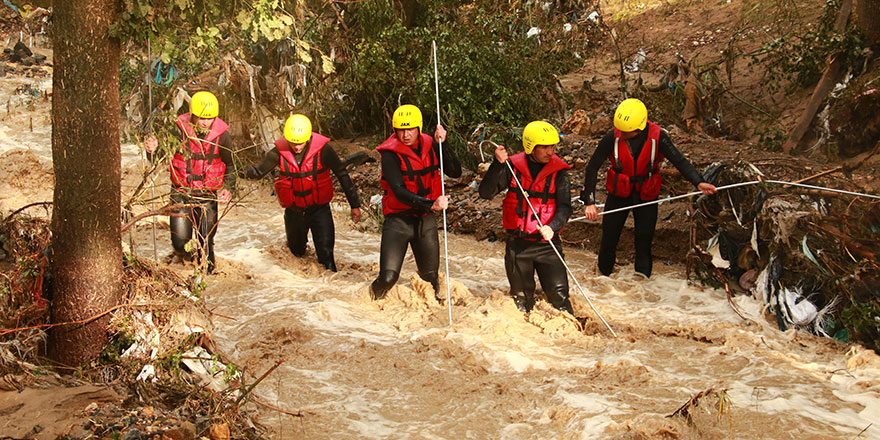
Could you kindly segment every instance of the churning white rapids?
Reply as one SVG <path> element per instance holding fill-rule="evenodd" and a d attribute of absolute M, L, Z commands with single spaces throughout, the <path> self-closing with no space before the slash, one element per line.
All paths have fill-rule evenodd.
<path fill-rule="evenodd" d="M 378 270 L 379 234 L 369 228 L 359 231 L 350 221 L 340 195 L 334 203 L 338 273 L 327 272 L 317 264 L 311 249 L 306 258 L 294 258 L 284 244 L 282 212 L 270 193 L 270 185 L 242 181 L 243 203 L 225 212 L 216 238 L 217 273 L 206 278 L 205 298 L 214 315 L 214 337 L 222 351 L 253 379 L 283 359 L 283 363 L 253 390 L 259 400 L 301 415 L 297 417 L 262 408 L 259 420 L 273 430 L 272 438 L 347 439 L 412 439 L 777 438 L 880 438 L 880 358 L 871 351 L 792 331 L 782 333 L 762 314 L 761 303 L 745 295 L 733 298 L 747 319 L 734 314 L 723 291 L 694 286 L 683 278 L 684 268 L 660 264 L 654 277 L 643 280 L 626 265 L 611 277 L 597 276 L 593 253 L 566 248 L 567 261 L 589 296 L 619 336 L 615 338 L 602 325 L 572 282 L 572 298 L 577 316 L 587 318 L 584 325 L 541 302 L 526 316 L 505 295 L 507 283 L 503 267 L 503 244 L 450 234 L 449 263 L 453 302 L 451 327 L 446 306 L 435 301 L 430 286 L 417 278 L 411 255 L 407 257 L 399 283 L 384 301 L 370 301 L 366 288 Z M 1 208 L 7 212 L 31 201 L 52 200 L 50 142 L 45 130 L 23 135 L 14 108 L 0 133 Z M 133 188 L 143 165 L 136 147 L 123 145 L 124 192 Z M 138 225 L 135 238 L 138 255 L 152 257 L 150 220 Z M 159 259 L 170 252 L 167 219 L 158 221 Z M 694 397 L 684 416 L 668 417 Z"/>

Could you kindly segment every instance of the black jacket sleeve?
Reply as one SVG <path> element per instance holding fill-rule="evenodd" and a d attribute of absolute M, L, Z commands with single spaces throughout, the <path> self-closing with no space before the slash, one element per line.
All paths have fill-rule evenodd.
<path fill-rule="evenodd" d="M 381 151 L 381 159 L 382 179 L 386 181 L 395 197 L 401 202 L 414 208 L 430 211 L 434 201 L 418 195 L 408 190 L 405 186 L 401 169 L 401 163 L 399 157 L 394 153 L 390 151 Z"/>
<path fill-rule="evenodd" d="M 570 182 L 567 170 L 560 170 L 556 176 L 555 189 L 556 187 L 555 198 L 555 202 L 556 210 L 553 217 L 547 226 L 550 226 L 554 233 L 558 233 L 567 223 L 572 213 L 571 197 L 570 190 Z"/>
<path fill-rule="evenodd" d="M 448 146 L 443 148 L 443 162 L 444 174 L 450 177 L 455 178 L 461 177 L 462 171 L 461 163 L 455 155 Z M 440 157 L 440 153 L 439 151 L 440 147 L 437 142 L 433 142 L 432 146 L 437 156 Z"/>
<path fill-rule="evenodd" d="M 218 138 L 219 150 L 221 158 L 226 167 L 223 187 L 234 194 L 236 187 L 236 179 L 237 177 L 236 166 L 234 162 L 232 137 L 230 136 L 228 132 L 225 132 Z"/>
<path fill-rule="evenodd" d="M 510 170 L 506 164 L 500 162 L 494 158 L 483 178 L 478 189 L 480 197 L 484 199 L 491 199 L 500 192 L 508 188 L 512 177 Z"/>
<path fill-rule="evenodd" d="M 325 167 L 329 168 L 334 173 L 342 188 L 351 209 L 360 208 L 360 203 L 356 187 L 339 157 L 333 148 L 329 145 L 325 145 L 321 152 L 321 161 Z"/>
<path fill-rule="evenodd" d="M 661 131 L 659 142 L 659 152 L 664 155 L 666 159 L 676 167 L 683 177 L 696 186 L 703 181 L 702 176 L 674 145 L 671 139 L 665 131 Z"/>
<path fill-rule="evenodd" d="M 600 168 L 604 163 L 613 150 L 614 134 L 613 130 L 607 133 L 600 141 L 590 160 L 585 168 L 584 185 L 581 192 L 580 199 L 586 205 L 591 205 L 596 203 L 595 193 L 598 177 L 598 172 Z"/>
<path fill-rule="evenodd" d="M 243 177 L 247 179 L 260 179 L 280 165 L 280 154 L 275 146 L 272 149 L 265 154 L 263 159 L 259 164 L 246 168 L 242 172 Z"/>

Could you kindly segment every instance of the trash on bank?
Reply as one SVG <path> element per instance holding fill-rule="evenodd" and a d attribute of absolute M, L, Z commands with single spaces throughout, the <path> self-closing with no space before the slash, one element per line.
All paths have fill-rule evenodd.
<path fill-rule="evenodd" d="M 780 330 L 798 328 L 817 335 L 856 340 L 876 349 L 880 338 L 880 254 L 876 250 L 876 233 L 880 228 L 880 201 L 779 185 L 759 184 L 734 188 L 712 197 L 703 196 L 696 200 L 692 240 L 693 250 L 688 259 L 688 274 L 707 284 L 718 287 L 728 285 L 734 293 L 748 293 L 765 304 L 764 310 L 771 315 Z M 763 173 L 753 164 L 741 162 L 733 165 L 715 165 L 706 171 L 705 177 L 716 186 L 762 178 Z M 851 184 L 853 190 L 860 190 L 841 176 L 827 186 L 841 188 Z"/>

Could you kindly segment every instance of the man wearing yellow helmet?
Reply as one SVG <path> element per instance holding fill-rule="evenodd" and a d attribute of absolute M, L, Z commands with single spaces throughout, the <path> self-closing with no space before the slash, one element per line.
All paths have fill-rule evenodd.
<path fill-rule="evenodd" d="M 436 140 L 443 143 L 446 139 L 446 131 L 440 124 L 436 127 L 433 138 L 422 132 L 422 114 L 416 106 L 404 105 L 396 109 L 392 118 L 394 133 L 377 148 L 381 155 L 381 186 L 385 193 L 382 199 L 384 219 L 380 250 L 380 267 L 378 276 L 371 285 L 370 290 L 372 299 L 382 299 L 397 281 L 408 244 L 412 249 L 420 277 L 433 285 L 436 297 L 439 286 L 439 240 L 436 220 L 432 212 L 444 210 L 448 207 L 448 196 L 441 195 L 440 148 Z M 461 164 L 449 148 L 444 148 L 442 157 L 444 174 L 451 177 L 461 177 Z"/>
<path fill-rule="evenodd" d="M 170 218 L 172 246 L 178 259 L 188 259 L 189 254 L 185 249 L 186 245 L 192 238 L 194 227 L 200 244 L 199 253 L 204 249 L 207 259 L 207 272 L 212 273 L 215 266 L 213 243 L 218 221 L 217 202 L 227 203 L 231 200 L 236 178 L 233 162 L 231 137 L 228 133 L 228 125 L 218 117 L 219 107 L 217 98 L 211 92 L 201 91 L 194 94 L 190 101 L 190 112 L 179 116 L 176 123 L 181 133 L 181 145 L 174 149 L 170 165 L 171 170 L 172 188 L 170 198 L 172 203 L 197 206 L 176 210 Z M 145 140 L 144 147 L 151 159 L 158 147 L 158 140 L 152 135 Z"/>
<path fill-rule="evenodd" d="M 505 251 L 505 267 L 510 286 L 510 293 L 520 311 L 529 312 L 534 305 L 535 277 L 536 272 L 549 302 L 556 308 L 573 314 L 565 266 L 550 246 L 541 241 L 551 241 L 562 255 L 561 241 L 558 234 L 566 224 L 572 212 L 569 180 L 567 170 L 571 167 L 555 154 L 555 147 L 560 141 L 559 134 L 551 124 L 543 121 L 533 121 L 524 128 L 522 142 L 524 151 L 509 157 L 504 146 L 498 146 L 495 151 L 495 158 L 486 173 L 479 187 L 480 198 L 490 199 L 503 190 L 507 191 L 502 207 L 502 224 L 509 234 Z M 533 208 L 540 218 L 536 220 Z M 513 167 L 504 165 L 507 160 Z"/>
<path fill-rule="evenodd" d="M 283 128 L 283 137 L 275 141 L 274 148 L 265 155 L 261 163 L 243 170 L 244 177 L 252 179 L 261 178 L 279 166 L 281 171 L 275 182 L 275 192 L 279 202 L 284 209 L 284 219 L 287 244 L 291 252 L 299 258 L 305 255 L 308 231 L 311 231 L 318 262 L 330 271 L 337 272 L 333 253 L 335 241 L 335 228 L 329 204 L 334 194 L 334 186 L 330 175 L 332 171 L 342 187 L 351 208 L 351 217 L 354 222 L 359 222 L 361 215 L 360 204 L 357 191 L 342 161 L 329 143 L 330 139 L 318 133 L 312 132 L 312 124 L 308 117 L 296 113 L 288 118 Z"/>
<path fill-rule="evenodd" d="M 661 162 L 666 158 L 676 167 L 683 176 L 705 194 L 710 195 L 716 192 L 715 186 L 705 181 L 693 166 L 676 148 L 666 132 L 657 125 L 647 120 L 647 109 L 639 99 L 630 98 L 623 101 L 616 110 L 614 117 L 614 128 L 603 137 L 586 167 L 584 186 L 580 197 L 585 206 L 585 215 L 588 220 L 597 220 L 598 214 L 595 199 L 595 190 L 598 170 L 607 158 L 611 163 L 606 179 L 607 198 L 604 209 L 608 211 L 658 199 L 662 181 L 660 170 Z M 634 270 L 650 278 L 652 270 L 651 248 L 658 215 L 658 204 L 632 209 L 634 220 L 635 256 Z M 630 210 L 602 216 L 602 235 L 598 259 L 598 267 L 601 273 L 607 276 L 613 272 L 619 238 Z"/>

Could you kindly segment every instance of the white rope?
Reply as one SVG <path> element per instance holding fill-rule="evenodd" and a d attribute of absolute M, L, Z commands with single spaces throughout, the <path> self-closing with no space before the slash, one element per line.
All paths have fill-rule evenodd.
<path fill-rule="evenodd" d="M 552 241 L 548 240 L 548 242 L 555 253 L 564 266 L 569 274 L 575 282 L 580 292 L 585 298 L 592 309 L 610 331 L 615 338 L 617 335 L 598 310 L 596 309 L 588 295 L 587 295 L 577 279 Z M 531 203 L 528 195 L 517 177 L 511 165 L 509 160 L 505 161 L 505 162 L 523 196 L 540 227 L 544 226 L 541 221 L 539 216 Z"/>
<path fill-rule="evenodd" d="M 811 185 L 799 183 L 782 181 L 772 180 L 763 180 L 765 182 L 784 185 L 789 186 L 796 186 L 805 188 L 851 195 L 871 198 L 880 199 L 880 196 L 870 194 L 854 192 L 843 190 Z"/>
<path fill-rule="evenodd" d="M 787 186 L 794 186 L 817 190 L 870 198 L 880 199 L 880 196 L 825 187 L 792 182 L 773 180 L 756 180 L 752 181 L 742 182 L 716 187 L 716 191 L 762 183 L 769 183 Z M 643 203 L 615 209 L 598 213 L 599 216 L 656 204 L 661 204 L 665 202 L 697 195 L 702 194 L 702 191 L 696 191 L 688 193 Z M 586 215 L 571 219 L 568 222 L 573 222 L 586 219 Z M 597 205 L 598 208 L 604 205 Z"/>
<path fill-rule="evenodd" d="M 701 190 L 688 193 L 655 200 L 643 203 L 615 209 L 598 213 L 599 216 L 631 209 L 658 204 L 695 195 L 703 194 Z M 760 183 L 761 181 L 757 180 L 755 181 L 741 182 L 720 187 L 716 187 L 716 191 Z M 569 223 L 586 219 L 586 215 L 569 220 Z M 605 205 L 597 205 L 597 207 L 601 207 Z M 764 182 L 769 182 L 765 180 Z"/>
<path fill-rule="evenodd" d="M 444 245 L 445 266 L 446 274 L 446 287 L 449 325 L 452 326 L 452 314 L 451 293 L 449 271 L 448 237 L 447 224 L 446 209 L 443 209 L 442 215 L 443 219 Z M 441 126 L 440 113 L 439 86 L 436 47 L 436 42 L 432 40 L 432 49 L 434 66 L 437 121 L 438 126 Z M 440 154 L 440 158 L 441 196 L 445 196 L 445 183 L 444 179 L 445 173 L 443 158 L 443 142 L 437 138 Z"/>

